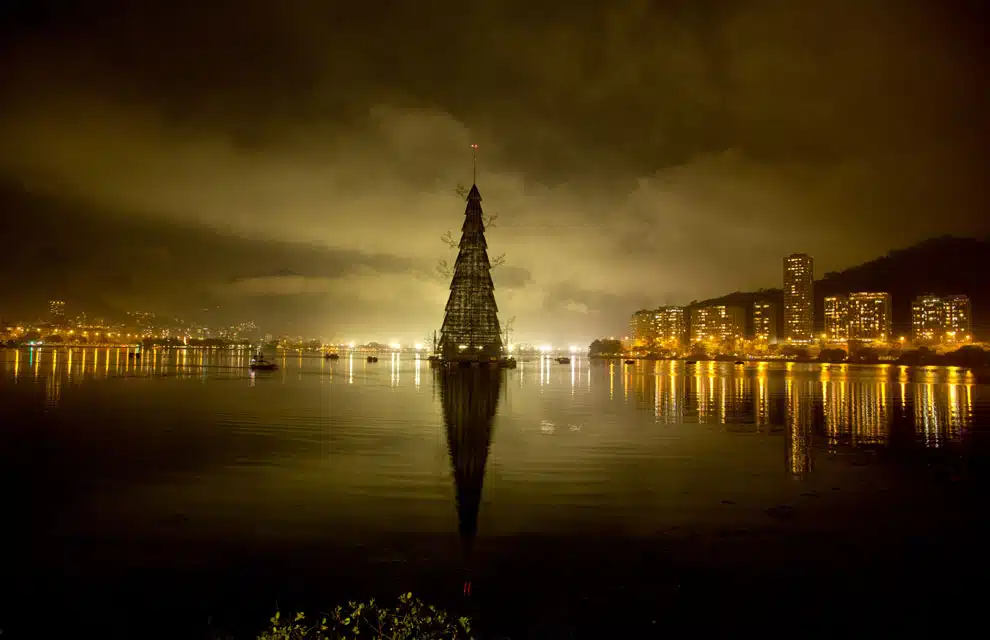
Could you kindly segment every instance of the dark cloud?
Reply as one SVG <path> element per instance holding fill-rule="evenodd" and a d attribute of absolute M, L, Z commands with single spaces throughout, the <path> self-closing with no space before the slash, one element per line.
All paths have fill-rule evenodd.
<path fill-rule="evenodd" d="M 61 273 L 62 284 L 123 305 L 195 307 L 201 298 L 321 332 L 330 324 L 417 337 L 440 322 L 445 286 L 433 274 L 437 258 L 450 259 L 438 236 L 459 226 L 463 204 L 452 188 L 469 180 L 468 144 L 481 144 L 481 187 L 487 211 L 501 213 L 489 239 L 493 254 L 507 253 L 507 264 L 495 273 L 503 314 L 518 317 L 519 337 L 575 339 L 622 332 L 631 306 L 700 299 L 728 291 L 778 284 L 781 255 L 796 250 L 814 253 L 822 271 L 842 268 L 932 235 L 990 232 L 982 183 L 987 167 L 990 102 L 984 77 L 987 5 L 974 1 L 834 0 L 819 2 L 690 0 L 581 3 L 499 1 L 365 4 L 293 1 L 14 2 L 1 31 L 0 176 L 34 191 L 55 224 L 69 204 L 79 213 L 62 224 L 85 230 L 125 211 L 129 231 L 52 235 L 19 244 L 4 265 L 42 264 L 37 273 Z M 52 276 L 16 278 L 25 291 L 18 301 L 46 297 Z"/>

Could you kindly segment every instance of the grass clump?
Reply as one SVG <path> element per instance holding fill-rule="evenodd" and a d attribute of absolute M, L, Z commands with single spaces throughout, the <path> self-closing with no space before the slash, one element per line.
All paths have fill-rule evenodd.
<path fill-rule="evenodd" d="M 456 618 L 432 605 L 427 605 L 409 592 L 399 597 L 397 607 L 385 607 L 376 603 L 374 599 L 362 603 L 351 601 L 345 606 L 338 606 L 331 615 L 322 617 L 317 623 L 309 622 L 301 611 L 292 618 L 282 618 L 279 611 L 270 619 L 271 626 L 260 634 L 257 640 L 341 640 L 345 639 L 430 640 L 466 640 L 470 638 L 470 620 L 465 617 Z"/>

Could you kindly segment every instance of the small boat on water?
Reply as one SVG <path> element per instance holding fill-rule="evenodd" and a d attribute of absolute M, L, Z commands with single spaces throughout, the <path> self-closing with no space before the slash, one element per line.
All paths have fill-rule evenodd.
<path fill-rule="evenodd" d="M 556 357 L 556 362 L 560 364 L 570 364 L 570 358 L 568 357 L 558 357 L 557 359 Z"/>
<path fill-rule="evenodd" d="M 263 354 L 259 352 L 252 359 L 249 365 L 250 370 L 263 371 L 273 371 L 278 369 L 278 365 L 276 363 L 269 361 L 264 358 Z"/>
<path fill-rule="evenodd" d="M 693 365 L 697 364 L 697 361 L 695 360 L 687 360 L 685 364 L 688 365 Z"/>
<path fill-rule="evenodd" d="M 334 360 L 336 360 L 340 358 L 339 354 L 335 353 L 326 353 L 325 355 L 325 359 Z"/>
<path fill-rule="evenodd" d="M 624 361 L 626 365 L 633 365 L 637 362 L 636 361 L 632 359 L 628 359 Z"/>
<path fill-rule="evenodd" d="M 745 362 L 741 360 L 735 361 L 734 365 L 745 365 Z"/>
<path fill-rule="evenodd" d="M 378 362 L 378 357 L 374 356 L 368 356 L 367 358 L 367 362 L 370 363 L 374 363 Z"/>

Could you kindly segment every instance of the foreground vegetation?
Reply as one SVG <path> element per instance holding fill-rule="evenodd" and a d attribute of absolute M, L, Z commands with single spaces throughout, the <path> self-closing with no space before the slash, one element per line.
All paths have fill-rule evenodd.
<path fill-rule="evenodd" d="M 330 616 L 323 616 L 316 622 L 311 621 L 301 612 L 290 618 L 283 618 L 278 611 L 270 620 L 271 626 L 258 636 L 258 640 L 332 640 L 358 638 L 398 640 L 457 640 L 470 638 L 470 620 L 464 617 L 457 618 L 406 593 L 399 597 L 397 607 L 385 607 L 378 604 L 373 599 L 365 603 L 351 602 L 345 607 L 338 606 Z"/>

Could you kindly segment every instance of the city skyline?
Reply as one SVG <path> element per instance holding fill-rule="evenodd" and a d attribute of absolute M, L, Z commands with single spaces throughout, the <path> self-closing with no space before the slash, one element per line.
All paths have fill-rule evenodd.
<path fill-rule="evenodd" d="M 818 317 L 807 303 L 814 298 L 814 258 L 805 254 L 792 254 L 783 258 L 783 305 L 761 296 L 771 294 L 773 289 L 761 289 L 752 303 L 741 306 L 718 304 L 663 305 L 654 309 L 641 309 L 633 314 L 626 338 L 641 343 L 659 340 L 667 349 L 698 342 L 752 339 L 767 345 L 776 343 L 778 335 L 787 335 L 788 291 L 796 291 L 803 295 L 790 294 L 801 307 L 793 315 L 810 328 L 812 339 L 806 340 L 785 339 L 796 344 L 811 344 L 823 341 L 833 344 L 846 341 L 885 342 L 894 340 L 892 299 L 888 292 L 850 292 L 823 297 L 823 316 Z M 83 309 L 70 322 L 64 300 L 51 299 L 47 304 L 47 316 L 28 322 L 6 320 L 5 327 L 28 324 L 35 328 L 57 329 L 72 326 L 105 329 L 111 326 L 155 326 L 159 329 L 143 336 L 166 338 L 171 333 L 192 337 L 198 328 L 198 338 L 228 336 L 246 326 L 259 329 L 252 320 L 226 324 L 213 314 L 208 324 L 188 322 L 176 316 L 165 316 L 156 324 L 156 312 L 128 311 L 109 324 L 100 316 L 89 316 Z M 942 337 L 933 342 L 961 343 L 975 340 L 971 299 L 965 294 L 950 294 L 940 297 L 925 293 L 913 298 L 910 310 L 910 338 L 919 344 L 933 341 L 933 331 Z M 343 338 L 339 335 L 267 334 L 300 341 L 321 341 L 325 344 L 400 344 L 394 337 L 386 341 L 380 336 L 365 339 Z M 539 338 L 507 339 L 506 346 L 526 344 L 538 348 L 567 343 L 571 352 L 582 340 L 561 340 L 544 332 Z M 428 337 L 404 342 L 404 345 L 432 343 Z M 779 306 L 785 310 L 781 324 Z M 902 331 L 899 338 L 902 342 L 908 338 Z M 203 314 L 216 310 L 202 309 Z"/>
<path fill-rule="evenodd" d="M 454 259 L 439 237 L 461 224 L 462 202 L 455 187 L 472 183 L 471 144 L 478 144 L 478 183 L 497 222 L 487 237 L 493 255 L 507 258 L 493 273 L 500 312 L 515 321 L 519 339 L 540 339 L 549 327 L 563 340 L 585 340 L 622 331 L 631 309 L 686 302 L 778 283 L 779 256 L 798 250 L 815 256 L 818 273 L 839 270 L 937 235 L 987 236 L 983 182 L 988 152 L 973 133 L 989 112 L 971 28 L 953 3 L 924 8 L 834 2 L 816 9 L 761 0 L 731 10 L 720 2 L 657 5 L 632 1 L 554 11 L 510 2 L 494 7 L 457 4 L 420 29 L 421 6 L 398 1 L 385 16 L 362 6 L 330 7 L 295 0 L 277 5 L 212 3 L 181 12 L 170 5 L 137 8 L 118 0 L 85 12 L 68 2 L 62 11 L 23 7 L 3 17 L 4 100 L 0 101 L 0 204 L 8 212 L 6 232 L 18 242 L 0 259 L 1 316 L 23 318 L 53 297 L 98 316 L 140 308 L 188 317 L 204 307 L 286 333 L 391 336 L 408 341 L 440 326 L 449 282 L 435 273 L 437 261 Z M 897 62 L 882 54 L 896 43 L 911 43 Z"/>
<path fill-rule="evenodd" d="M 766 355 L 770 352 L 778 352 L 781 345 L 791 348 L 816 347 L 820 349 L 842 347 L 852 352 L 867 344 L 875 347 L 940 346 L 954 347 L 980 341 L 974 332 L 972 301 L 968 295 L 956 293 L 940 296 L 928 293 L 915 296 L 910 305 L 910 334 L 895 335 L 892 296 L 888 291 L 848 291 L 822 297 L 822 316 L 816 315 L 814 257 L 806 254 L 790 254 L 783 258 L 781 297 L 784 317 L 778 317 L 778 303 L 768 297 L 773 290 L 762 289 L 754 294 L 730 294 L 722 300 L 737 300 L 735 304 L 695 303 L 682 307 L 668 306 L 635 311 L 631 316 L 629 348 L 642 353 L 705 354 Z M 670 317 L 680 318 L 676 332 L 671 332 Z M 743 302 L 739 295 L 753 297 L 749 302 Z"/>

